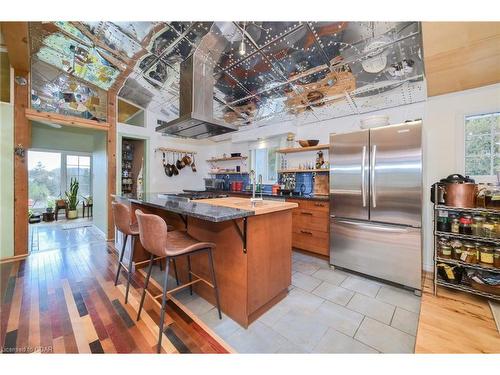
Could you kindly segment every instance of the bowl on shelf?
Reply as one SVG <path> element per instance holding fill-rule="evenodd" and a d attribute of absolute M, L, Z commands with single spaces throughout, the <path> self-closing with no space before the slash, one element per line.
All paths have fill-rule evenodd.
<path fill-rule="evenodd" d="M 387 115 L 372 115 L 361 120 L 360 122 L 360 126 L 362 129 L 366 129 L 375 128 L 377 127 L 389 125 L 389 116 Z"/>
<path fill-rule="evenodd" d="M 241 157 L 241 153 L 231 153 L 231 155 L 230 153 L 231 157 Z"/>
<path fill-rule="evenodd" d="M 301 147 L 310 147 L 318 145 L 319 141 L 320 140 L 300 140 L 298 141 Z"/>

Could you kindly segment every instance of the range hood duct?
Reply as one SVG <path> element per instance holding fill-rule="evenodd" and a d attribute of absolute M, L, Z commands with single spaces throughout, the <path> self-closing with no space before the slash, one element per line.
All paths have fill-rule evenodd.
<path fill-rule="evenodd" d="M 179 118 L 165 123 L 155 128 L 157 132 L 161 132 L 168 135 L 187 138 L 202 139 L 231 132 L 238 130 L 236 126 L 230 125 L 213 118 L 213 90 L 214 86 L 213 69 L 211 65 L 203 60 L 196 52 L 180 64 L 180 72 Z"/>

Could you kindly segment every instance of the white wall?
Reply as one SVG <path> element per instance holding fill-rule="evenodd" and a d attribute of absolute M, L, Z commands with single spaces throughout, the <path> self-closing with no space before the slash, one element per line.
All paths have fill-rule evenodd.
<path fill-rule="evenodd" d="M 107 135 L 103 132 L 99 132 L 94 135 L 92 158 L 92 175 L 93 207 L 93 225 L 96 227 L 107 237 L 108 220 L 107 211 L 108 198 L 107 193 Z"/>

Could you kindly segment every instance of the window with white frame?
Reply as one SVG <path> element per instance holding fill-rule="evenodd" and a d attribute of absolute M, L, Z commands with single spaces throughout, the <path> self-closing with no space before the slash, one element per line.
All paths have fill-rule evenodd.
<path fill-rule="evenodd" d="M 265 145 L 268 147 L 261 147 L 255 148 L 250 150 L 250 161 L 251 169 L 255 171 L 256 179 L 260 174 L 262 177 L 263 184 L 274 184 L 277 180 L 277 158 L 276 151 L 278 147 L 274 145 Z"/>
<path fill-rule="evenodd" d="M 468 116 L 465 117 L 464 135 L 465 143 L 465 174 L 469 176 L 486 177 L 496 176 L 497 172 L 500 172 L 500 112 L 496 112 L 487 114 Z"/>

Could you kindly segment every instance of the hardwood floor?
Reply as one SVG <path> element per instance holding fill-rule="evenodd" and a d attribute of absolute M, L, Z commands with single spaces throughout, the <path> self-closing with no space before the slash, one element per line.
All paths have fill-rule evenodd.
<path fill-rule="evenodd" d="M 137 272 L 132 280 L 128 304 L 124 305 L 125 275 L 121 275 L 118 287 L 113 286 L 117 259 L 111 248 L 102 241 L 98 244 L 91 244 L 31 254 L 26 260 L 0 264 L 1 289 L 0 342 L 3 353 L 22 352 L 70 353 L 155 353 L 158 334 L 158 315 L 152 310 L 143 311 L 140 322 L 135 320 L 144 278 Z M 162 342 L 162 353 L 227 353 L 233 351 L 205 325 L 180 307 L 169 301 L 166 325 Z"/>
<path fill-rule="evenodd" d="M 426 279 L 421 308 L 415 351 L 417 353 L 500 353 L 500 335 L 497 330 L 490 308 L 486 299 L 461 292 L 439 287 L 437 296 L 432 295 L 432 280 Z"/>

